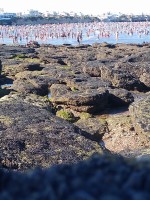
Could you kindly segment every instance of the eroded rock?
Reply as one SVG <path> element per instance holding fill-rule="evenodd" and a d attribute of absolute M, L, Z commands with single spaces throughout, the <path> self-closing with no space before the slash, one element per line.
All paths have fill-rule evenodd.
<path fill-rule="evenodd" d="M 82 135 L 82 131 L 78 128 L 76 126 L 72 125 L 64 120 L 54 116 L 54 115 L 45 109 L 41 107 L 30 104 L 20 100 L 11 100 L 7 101 L 6 99 L 0 102 L 0 155 L 0 161 L 2 166 L 6 168 L 12 169 L 25 170 L 33 168 L 38 166 L 43 167 L 47 167 L 54 164 L 63 163 L 73 163 L 86 158 L 90 155 L 95 152 L 102 152 L 102 151 L 97 143 L 86 138 Z"/>

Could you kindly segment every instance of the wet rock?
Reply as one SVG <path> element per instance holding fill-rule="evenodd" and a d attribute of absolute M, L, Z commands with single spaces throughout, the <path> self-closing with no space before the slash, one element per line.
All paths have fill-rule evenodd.
<path fill-rule="evenodd" d="M 34 71 L 40 71 L 44 68 L 39 64 L 41 63 L 34 63 L 30 62 L 32 63 L 24 63 L 21 65 L 19 66 L 23 68 L 22 72 L 23 71 L 27 71 L 25 70 Z"/>
<path fill-rule="evenodd" d="M 67 85 L 63 84 L 52 84 L 52 86 L 50 88 L 51 98 L 56 98 L 56 99 L 63 95 L 65 96 L 67 93 L 71 92 L 70 86 L 69 88 Z"/>
<path fill-rule="evenodd" d="M 27 47 L 33 48 L 37 48 L 41 46 L 40 45 L 37 41 L 31 41 L 33 42 L 29 42 L 27 45 Z"/>
<path fill-rule="evenodd" d="M 128 90 L 140 90 L 138 91 L 146 90 L 147 88 L 143 81 L 141 83 L 142 77 L 139 81 L 139 78 L 143 73 L 141 69 L 145 70 L 145 67 L 141 68 L 141 65 L 137 67 L 135 66 L 131 66 L 130 64 L 124 63 L 119 63 L 114 61 L 110 62 L 100 61 L 91 61 L 89 62 L 83 66 L 83 71 L 85 74 L 89 74 L 90 76 L 101 77 L 101 79 L 106 80 L 111 82 L 114 87 L 127 89 Z"/>

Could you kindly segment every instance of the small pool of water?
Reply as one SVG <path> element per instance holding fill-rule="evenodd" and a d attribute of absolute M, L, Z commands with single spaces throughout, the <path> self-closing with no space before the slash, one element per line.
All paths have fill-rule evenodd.
<path fill-rule="evenodd" d="M 11 88 L 11 87 L 13 84 L 12 83 L 10 84 L 11 83 L 7 84 L 0 85 L 1 89 L 4 89 Z"/>
<path fill-rule="evenodd" d="M 49 91 L 48 95 L 48 98 L 51 98 L 51 93 Z"/>

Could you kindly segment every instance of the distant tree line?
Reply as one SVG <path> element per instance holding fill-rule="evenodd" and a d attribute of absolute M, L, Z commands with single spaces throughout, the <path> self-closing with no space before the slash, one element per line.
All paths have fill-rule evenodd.
<path fill-rule="evenodd" d="M 127 15 L 123 14 L 119 16 L 110 15 L 106 18 L 105 19 L 101 19 L 97 17 L 89 16 L 91 15 L 75 16 L 52 16 L 48 17 L 38 16 L 34 16 L 18 17 L 14 17 L 10 19 L 4 20 L 6 19 L 0 19 L 0 25 L 26 25 L 33 24 L 31 25 L 38 24 L 44 24 L 63 23 L 79 23 L 98 22 L 102 21 L 107 22 L 139 22 L 150 21 L 150 15 Z"/>

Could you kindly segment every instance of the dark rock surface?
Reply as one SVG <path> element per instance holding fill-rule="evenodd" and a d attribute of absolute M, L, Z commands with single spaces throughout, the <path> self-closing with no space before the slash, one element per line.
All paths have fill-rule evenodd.
<path fill-rule="evenodd" d="M 0 76 L 1 74 L 2 68 L 2 64 L 0 59 Z"/>
<path fill-rule="evenodd" d="M 5 99 L 5 101 L 1 101 L 0 112 L 0 162 L 4 167 L 8 168 L 24 170 L 33 168 L 37 166 L 43 167 L 47 167 L 53 164 L 64 163 L 73 163 L 84 159 L 90 155 L 94 152 L 102 152 L 99 145 L 95 142 L 88 139 L 88 134 L 84 133 L 82 137 L 82 131 L 78 128 L 62 119 L 56 117 L 51 113 L 39 106 L 37 106 L 24 102 L 23 100 L 9 99 L 9 101 Z M 87 139 L 85 138 L 87 134 Z"/>
<path fill-rule="evenodd" d="M 108 99 L 108 91 L 106 90 L 100 89 L 102 90 L 87 90 L 83 92 L 81 91 L 69 91 L 68 87 L 63 86 L 63 87 L 56 84 L 56 85 L 53 84 L 50 89 L 51 93 L 51 102 L 61 106 L 62 105 L 66 106 L 64 107 L 69 107 L 74 110 L 80 112 L 87 112 L 91 113 L 102 110 L 106 107 Z"/>
<path fill-rule="evenodd" d="M 120 157 L 101 157 L 98 155 L 94 155 L 91 159 L 72 165 L 62 165 L 54 166 L 47 170 L 37 169 L 32 172 L 27 174 L 23 174 L 14 172 L 8 172 L 4 170 L 0 170 L 0 177 L 1 175 L 0 184 L 0 199 L 3 200 L 10 199 L 14 200 L 25 199 L 38 199 L 67 200 L 135 200 L 150 200 L 150 163 L 126 160 Z"/>
<path fill-rule="evenodd" d="M 134 100 L 134 95 L 133 97 L 132 93 L 127 90 L 120 88 L 119 89 L 117 88 L 114 89 L 108 88 L 109 94 L 109 100 L 108 98 L 109 104 L 113 107 L 117 107 L 115 106 L 119 107 L 131 104 Z"/>

